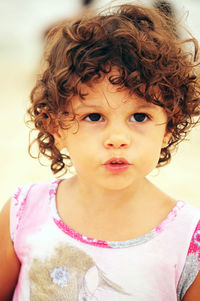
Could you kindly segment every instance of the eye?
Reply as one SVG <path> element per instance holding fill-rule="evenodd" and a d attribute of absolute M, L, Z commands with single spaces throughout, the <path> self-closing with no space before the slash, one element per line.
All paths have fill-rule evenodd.
<path fill-rule="evenodd" d="M 103 119 L 102 115 L 98 113 L 93 113 L 89 114 L 83 118 L 83 120 L 92 121 L 93 122 L 102 121 Z"/>
<path fill-rule="evenodd" d="M 147 120 L 148 118 L 149 120 L 149 116 L 147 114 L 143 113 L 136 113 L 131 116 L 131 121 L 136 122 L 142 123 L 143 122 Z"/>

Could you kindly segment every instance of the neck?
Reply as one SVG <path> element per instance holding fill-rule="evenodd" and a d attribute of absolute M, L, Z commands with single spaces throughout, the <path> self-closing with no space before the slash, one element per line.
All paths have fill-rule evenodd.
<path fill-rule="evenodd" d="M 149 188 L 152 184 L 145 178 L 130 186 L 120 190 L 114 189 L 113 190 L 105 189 L 96 185 L 88 185 L 84 180 L 80 180 L 76 175 L 72 180 L 73 189 L 72 190 L 74 193 L 73 198 L 78 204 L 78 205 L 87 210 L 95 212 L 105 212 L 105 210 L 108 212 L 115 210 L 121 209 L 130 205 L 135 207 L 141 205 L 142 202 L 145 202 L 149 194 Z"/>

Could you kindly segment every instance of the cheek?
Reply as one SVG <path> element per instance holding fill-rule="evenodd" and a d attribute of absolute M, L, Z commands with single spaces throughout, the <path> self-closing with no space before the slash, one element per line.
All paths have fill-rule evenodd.
<path fill-rule="evenodd" d="M 68 133 L 68 134 L 65 140 L 66 147 L 71 158 L 72 162 L 74 166 L 81 164 L 81 165 L 87 162 L 88 156 L 91 151 L 92 151 L 90 145 L 87 140 L 87 139 L 78 133 L 74 134 Z"/>
<path fill-rule="evenodd" d="M 87 131 L 83 130 L 81 126 L 77 132 L 70 131 L 67 136 L 66 139 L 66 145 L 68 149 L 72 156 L 75 155 L 79 155 L 79 157 L 84 156 L 88 154 L 94 155 L 94 153 L 98 151 L 101 143 L 101 139 L 99 134 L 95 131 Z"/>
<path fill-rule="evenodd" d="M 145 161 L 148 163 L 152 162 L 152 164 L 156 164 L 157 165 L 159 159 L 162 146 L 163 142 L 163 134 L 160 133 L 160 136 L 159 133 L 156 135 L 146 136 L 145 143 L 141 145 L 141 153 L 143 157 L 144 161 Z"/>

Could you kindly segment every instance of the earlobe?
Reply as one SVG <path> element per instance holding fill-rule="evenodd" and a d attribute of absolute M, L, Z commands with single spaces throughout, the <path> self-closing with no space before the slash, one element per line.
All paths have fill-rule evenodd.
<path fill-rule="evenodd" d="M 171 138 L 172 134 L 171 132 L 167 131 L 164 136 L 162 144 L 162 148 L 166 148 L 168 146 L 170 138 Z"/>
<path fill-rule="evenodd" d="M 57 129 L 54 133 L 52 133 L 54 137 L 55 142 L 54 143 L 58 150 L 61 150 L 65 148 L 66 146 L 64 144 L 63 140 L 62 133 L 59 133 L 61 132 Z"/>

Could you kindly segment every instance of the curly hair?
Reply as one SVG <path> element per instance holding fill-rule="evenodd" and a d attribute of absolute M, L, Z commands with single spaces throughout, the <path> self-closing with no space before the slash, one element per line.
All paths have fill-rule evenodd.
<path fill-rule="evenodd" d="M 51 159 L 51 168 L 54 174 L 60 171 L 67 171 L 66 159 L 71 159 L 68 155 L 62 154 L 56 146 L 53 134 L 56 126 L 63 126 L 62 119 L 66 114 L 66 105 L 70 102 L 74 95 L 85 96 L 81 92 L 81 85 L 101 78 L 102 74 L 107 74 L 110 83 L 120 88 L 124 87 L 147 101 L 164 108 L 168 117 L 167 128 L 172 134 L 168 145 L 161 149 L 160 156 L 157 167 L 167 164 L 171 157 L 171 152 L 179 142 L 184 139 L 191 128 L 198 120 L 194 117 L 200 114 L 200 91 L 199 72 L 198 43 L 192 36 L 183 40 L 178 39 L 173 27 L 157 9 L 136 5 L 127 4 L 97 15 L 83 18 L 70 23 L 60 24 L 51 29 L 47 37 L 44 55 L 45 69 L 40 76 L 31 93 L 31 105 L 28 111 L 31 120 L 34 124 L 34 128 L 39 131 L 38 136 L 30 145 L 37 141 L 39 147 L 38 158 L 43 155 Z M 113 66 L 120 70 L 120 74 L 115 76 L 108 76 Z"/>

